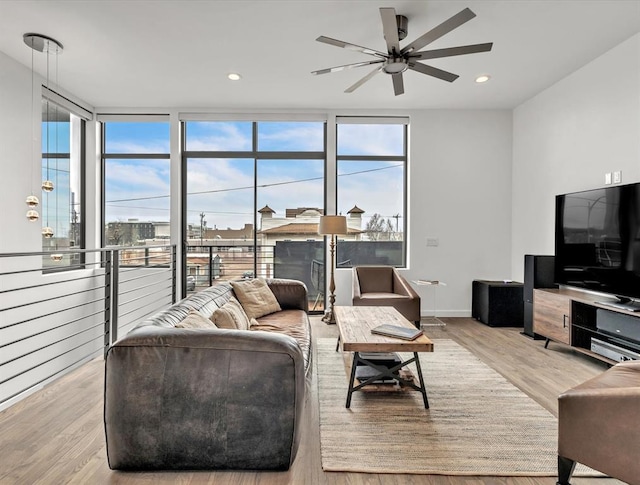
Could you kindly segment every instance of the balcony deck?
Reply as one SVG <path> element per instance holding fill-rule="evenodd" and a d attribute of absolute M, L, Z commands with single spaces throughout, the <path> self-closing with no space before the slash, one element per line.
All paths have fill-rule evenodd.
<path fill-rule="evenodd" d="M 130 473 L 110 471 L 107 465 L 102 421 L 103 359 L 95 359 L 0 413 L 0 481 L 3 485 L 43 483 L 116 484 L 211 484 L 215 483 L 278 484 L 429 484 L 466 485 L 470 483 L 525 485 L 552 485 L 556 481 L 551 477 L 463 477 L 408 475 L 387 475 L 323 472 L 321 466 L 318 415 L 317 383 L 314 376 L 304 424 L 301 447 L 292 469 L 287 472 L 253 472 L 221 471 Z M 430 338 L 451 338 L 467 348 L 557 416 L 557 394 L 605 370 L 604 365 L 559 345 L 543 350 L 544 341 L 534 341 L 522 336 L 517 328 L 490 328 L 468 318 L 440 318 L 447 323 L 447 327 L 427 327 Z M 312 320 L 314 339 L 337 336 L 337 326 L 323 324 L 315 315 Z M 576 478 L 574 485 L 614 485 L 622 482 L 611 479 Z M 526 362 L 521 358 L 527 354 Z"/>

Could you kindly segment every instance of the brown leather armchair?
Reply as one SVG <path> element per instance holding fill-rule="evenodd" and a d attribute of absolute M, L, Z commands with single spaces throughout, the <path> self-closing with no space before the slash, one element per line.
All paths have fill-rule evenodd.
<path fill-rule="evenodd" d="M 405 279 L 399 273 L 396 268 L 389 266 L 355 266 L 353 270 L 353 281 L 352 302 L 353 306 L 391 306 L 395 308 L 408 320 L 413 322 L 420 327 L 420 297 Z"/>
<path fill-rule="evenodd" d="M 581 463 L 632 485 L 640 485 L 640 362 L 632 361 L 617 364 L 601 374 L 559 395 L 558 460 L 558 484 L 567 485 L 577 462 Z"/>

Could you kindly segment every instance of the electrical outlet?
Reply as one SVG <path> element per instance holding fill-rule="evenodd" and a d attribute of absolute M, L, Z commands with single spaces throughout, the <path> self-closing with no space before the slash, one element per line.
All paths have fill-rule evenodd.
<path fill-rule="evenodd" d="M 438 238 L 427 238 L 427 246 L 430 247 L 435 247 L 439 246 L 439 242 Z"/>
<path fill-rule="evenodd" d="M 610 172 L 606 173 L 605 174 L 605 183 L 606 185 L 610 185 L 612 182 L 612 173 Z"/>
<path fill-rule="evenodd" d="M 616 171 L 614 172 L 613 173 L 613 183 L 621 183 L 621 171 Z"/>

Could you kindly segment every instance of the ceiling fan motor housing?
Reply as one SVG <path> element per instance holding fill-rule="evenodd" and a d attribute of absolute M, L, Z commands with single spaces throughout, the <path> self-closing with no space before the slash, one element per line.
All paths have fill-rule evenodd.
<path fill-rule="evenodd" d="M 403 40 L 407 36 L 408 32 L 408 19 L 406 16 L 400 15 L 396 15 L 396 20 L 398 32 L 398 36 L 399 40 Z"/>

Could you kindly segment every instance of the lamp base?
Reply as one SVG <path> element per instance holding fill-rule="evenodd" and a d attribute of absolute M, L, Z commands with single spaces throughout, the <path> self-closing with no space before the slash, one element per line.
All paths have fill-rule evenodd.
<path fill-rule="evenodd" d="M 334 309 L 330 309 L 322 318 L 321 320 L 325 323 L 329 325 L 334 324 L 336 324 L 335 316 L 333 310 Z"/>

